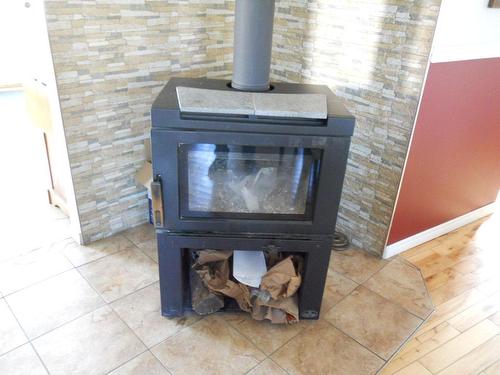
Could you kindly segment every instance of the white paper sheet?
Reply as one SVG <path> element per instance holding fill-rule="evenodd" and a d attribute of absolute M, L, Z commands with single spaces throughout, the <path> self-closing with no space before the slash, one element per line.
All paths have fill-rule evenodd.
<path fill-rule="evenodd" d="M 234 250 L 233 257 L 233 276 L 240 282 L 249 286 L 257 288 L 260 286 L 260 283 L 263 276 L 267 271 L 264 254 L 262 251 L 248 251 Z"/>

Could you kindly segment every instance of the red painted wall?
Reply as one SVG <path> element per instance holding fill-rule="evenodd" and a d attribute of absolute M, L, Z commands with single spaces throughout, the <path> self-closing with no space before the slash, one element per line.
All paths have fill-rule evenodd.
<path fill-rule="evenodd" d="M 392 226 L 390 230 L 388 245 L 438 225 L 493 202 L 500 188 L 500 58 L 465 61 L 438 63 L 431 64 L 428 75 L 398 199 Z"/>

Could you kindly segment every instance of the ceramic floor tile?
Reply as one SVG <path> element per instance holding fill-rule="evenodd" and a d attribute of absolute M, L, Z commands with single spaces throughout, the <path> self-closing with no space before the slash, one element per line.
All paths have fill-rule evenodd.
<path fill-rule="evenodd" d="M 82 274 L 102 296 L 106 302 L 111 302 L 117 299 L 155 282 L 159 279 L 157 264 L 138 249 L 133 249 L 125 250 L 79 267 L 79 270 Z"/>
<path fill-rule="evenodd" d="M 381 357 L 387 360 L 395 353 L 404 340 L 408 338 L 423 321 L 399 306 L 393 303 L 362 286 L 360 286 L 330 310 L 324 317 L 335 326 Z"/>
<path fill-rule="evenodd" d="M 155 239 L 155 229 L 153 225 L 148 223 L 140 225 L 122 232 L 122 234 L 130 240 L 137 246 L 145 242 Z"/>
<path fill-rule="evenodd" d="M 358 286 L 355 282 L 330 269 L 327 275 L 321 309 L 321 315 L 325 313 L 352 291 Z"/>
<path fill-rule="evenodd" d="M 112 303 L 111 306 L 126 323 L 140 338 L 148 347 L 155 345 L 197 321 L 200 317 L 193 314 L 187 314 L 183 317 L 175 318 L 166 318 L 161 315 L 160 306 L 160 292 L 158 282 L 151 285 Z"/>
<path fill-rule="evenodd" d="M 268 358 L 258 365 L 247 374 L 250 375 L 287 375 L 287 373 L 274 362 L 270 359 Z"/>
<path fill-rule="evenodd" d="M 378 258 L 377 257 L 366 252 L 355 248 L 351 248 L 343 251 L 333 251 L 330 262 L 330 268 L 354 281 L 359 284 L 363 283 L 365 281 L 384 266 L 387 262 Z"/>
<path fill-rule="evenodd" d="M 188 375 L 200 373 L 200 369 L 203 369 L 203 374 L 231 375 L 236 374 L 244 374 L 265 359 L 265 355 L 260 351 L 249 341 L 218 316 L 212 315 L 201 320 L 164 341 L 152 349 L 153 353 L 173 375 Z"/>
<path fill-rule="evenodd" d="M 394 259 L 386 266 L 363 284 L 367 288 L 400 305 L 410 312 L 425 320 L 432 311 L 433 307 L 432 302 L 428 293 L 423 279 L 418 269 L 402 260 Z"/>
<path fill-rule="evenodd" d="M 80 375 L 101 374 L 109 372 L 143 352 L 147 349 L 132 332 L 109 307 L 105 306 L 95 311 L 77 319 L 34 340 L 33 344 L 38 353 L 52 375 Z"/>
<path fill-rule="evenodd" d="M 2 237 L 2 249 L 0 252 L 0 262 L 2 262 L 22 255 L 30 252 L 42 246 L 38 243 L 30 245 L 27 245 L 18 239 L 23 237 L 21 232 L 16 236 L 12 235 L 7 237 Z"/>
<path fill-rule="evenodd" d="M 164 368 L 160 362 L 148 351 L 131 360 L 125 364 L 121 366 L 115 370 L 109 373 L 109 375 L 169 375 L 168 371 Z"/>
<path fill-rule="evenodd" d="M 31 221 L 38 224 L 30 227 L 29 235 L 26 235 L 26 229 L 24 225 L 19 225 L 15 228 L 9 228 L 10 232 L 7 237 L 11 241 L 7 241 L 21 254 L 42 247 L 47 247 L 55 243 L 71 237 L 70 222 L 68 218 L 62 219 L 51 219 L 44 216 L 46 215 L 37 215 L 37 208 L 30 207 L 30 213 L 33 212 L 35 216 L 30 216 Z"/>
<path fill-rule="evenodd" d="M 96 309 L 104 304 L 102 298 L 94 291 L 83 277 L 75 269 L 66 272 L 22 290 L 7 297 L 7 301 L 15 314 L 24 330 L 30 339 L 37 337 L 71 320 L 83 315 Z"/>
<path fill-rule="evenodd" d="M 56 251 L 53 247 L 49 246 L 28 253 L 20 256 L 0 263 L 0 289 L 4 296 L 60 273 L 61 273 L 74 267 L 71 264 L 60 252 Z"/>
<path fill-rule="evenodd" d="M 26 344 L 4 355 L 0 356 L 0 374 L 5 375 L 48 375 L 48 374 L 42 363 L 30 344 Z"/>
<path fill-rule="evenodd" d="M 237 330 L 251 341 L 261 350 L 267 355 L 271 354 L 304 329 L 306 328 L 307 322 L 299 322 L 296 324 L 289 325 L 273 324 L 267 321 L 256 321 L 247 314 L 222 314 L 221 317 L 232 325 Z"/>
<path fill-rule="evenodd" d="M 115 236 L 94 242 L 88 245 L 84 246 L 77 244 L 75 241 L 71 239 L 64 242 L 61 250 L 74 266 L 77 267 L 123 250 L 129 249 L 134 247 L 133 243 L 125 237 L 121 235 L 115 235 Z"/>
<path fill-rule="evenodd" d="M 56 241 L 60 241 L 71 237 L 71 224 L 69 218 L 50 220 L 46 222 L 46 225 L 40 225 L 37 229 L 40 237 L 44 240 L 43 244 L 46 245 L 53 243 Z"/>
<path fill-rule="evenodd" d="M 153 239 L 137 244 L 138 248 L 156 262 L 158 263 L 157 239 Z"/>
<path fill-rule="evenodd" d="M 15 317 L 12 313 L 4 299 L 0 299 L 0 355 L 5 353 L 27 342 L 27 339 L 21 328 L 18 323 Z"/>
<path fill-rule="evenodd" d="M 318 321 L 293 339 L 271 356 L 274 361 L 291 375 L 315 375 L 319 374 L 340 375 L 366 375 L 375 374 L 383 365 L 384 361 L 355 341 L 325 321 Z"/>

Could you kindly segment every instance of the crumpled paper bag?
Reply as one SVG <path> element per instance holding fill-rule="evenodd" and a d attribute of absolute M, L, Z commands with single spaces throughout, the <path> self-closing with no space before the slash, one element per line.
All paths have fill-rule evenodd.
<path fill-rule="evenodd" d="M 229 258 L 233 255 L 232 251 L 202 250 L 197 252 L 198 256 L 193 268 L 210 291 L 234 298 L 243 311 L 249 312 L 254 319 L 259 320 L 267 319 L 277 324 L 293 323 L 299 321 L 298 300 L 296 293 L 301 283 L 301 275 L 296 271 L 292 256 L 287 257 L 276 264 L 262 277 L 260 288 L 268 298 L 259 297 L 263 293 L 258 293 L 252 299 L 250 288 L 243 284 L 230 280 Z"/>
<path fill-rule="evenodd" d="M 241 309 L 245 311 L 251 312 L 250 290 L 245 285 L 235 282 L 230 279 L 229 258 L 232 254 L 232 251 L 203 250 L 198 252 L 198 258 L 193 267 L 193 268 L 208 288 L 213 292 L 219 293 L 235 299 Z"/>
<path fill-rule="evenodd" d="M 271 296 L 272 298 L 276 300 L 290 297 L 294 295 L 300 286 L 301 282 L 301 276 L 297 273 L 291 256 L 289 256 L 271 268 L 262 278 L 260 289 L 267 291 Z"/>
<path fill-rule="evenodd" d="M 296 293 L 294 296 L 279 300 L 275 300 L 271 299 L 266 302 L 260 299 L 256 299 L 254 303 L 251 315 L 256 320 L 262 320 L 266 319 L 271 321 L 274 324 L 288 324 L 297 322 L 299 320 L 298 299 Z"/>

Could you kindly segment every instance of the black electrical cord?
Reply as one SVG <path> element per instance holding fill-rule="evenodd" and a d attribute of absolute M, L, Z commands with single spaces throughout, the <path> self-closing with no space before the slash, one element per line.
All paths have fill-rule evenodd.
<path fill-rule="evenodd" d="M 332 249 L 336 251 L 341 251 L 346 250 L 349 246 L 350 243 L 348 237 L 343 233 L 336 231 L 334 233 Z"/>

